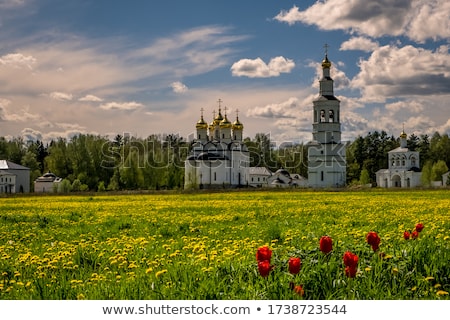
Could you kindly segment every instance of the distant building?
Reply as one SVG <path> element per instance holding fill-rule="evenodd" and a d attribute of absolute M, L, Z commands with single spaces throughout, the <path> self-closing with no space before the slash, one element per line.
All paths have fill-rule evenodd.
<path fill-rule="evenodd" d="M 57 186 L 62 180 L 62 178 L 58 177 L 54 174 L 50 172 L 46 173 L 42 176 L 37 178 L 34 182 L 34 192 L 38 193 L 53 192 Z"/>
<path fill-rule="evenodd" d="M 203 109 L 200 120 L 196 123 L 196 137 L 192 143 L 192 148 L 185 162 L 185 188 L 225 188 L 247 186 L 249 181 L 248 166 L 249 168 L 249 151 L 243 141 L 243 125 L 238 118 L 232 123 L 228 120 L 225 107 L 225 114 L 222 115 L 221 102 L 220 98 L 218 112 L 209 126 L 203 119 Z"/>
<path fill-rule="evenodd" d="M 249 181 L 248 185 L 254 187 L 267 187 L 268 185 L 268 180 L 269 178 L 272 174 L 272 172 L 265 167 L 250 167 L 249 170 Z"/>
<path fill-rule="evenodd" d="M 389 188 L 393 187 L 406 188 L 410 188 L 422 185 L 421 184 L 421 176 L 419 158 L 419 152 L 410 150 L 407 147 L 407 135 L 403 130 L 400 136 L 400 147 L 397 148 L 388 152 L 388 169 L 381 169 L 376 172 L 376 179 L 378 187 Z"/>
<path fill-rule="evenodd" d="M 7 160 L 0 160 L 0 193 L 26 193 L 30 192 L 30 169 L 26 167 L 19 165 Z"/>
<path fill-rule="evenodd" d="M 308 180 L 302 176 L 298 174 L 290 174 L 286 169 L 282 168 L 281 168 L 268 178 L 268 186 L 271 187 L 279 187 L 283 188 L 292 187 L 307 187 L 308 185 Z"/>

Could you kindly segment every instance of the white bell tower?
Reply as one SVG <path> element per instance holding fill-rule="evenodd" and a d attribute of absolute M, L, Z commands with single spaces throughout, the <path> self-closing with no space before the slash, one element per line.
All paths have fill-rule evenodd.
<path fill-rule="evenodd" d="M 325 57 L 322 62 L 322 78 L 319 80 L 320 86 L 319 96 L 313 102 L 313 140 L 308 145 L 308 183 L 310 187 L 340 187 L 345 185 L 346 181 L 346 153 L 345 146 L 341 141 L 340 108 L 340 102 L 334 95 L 334 82 L 330 75 L 331 62 L 328 59 L 327 45 L 325 45 L 326 50 Z"/>

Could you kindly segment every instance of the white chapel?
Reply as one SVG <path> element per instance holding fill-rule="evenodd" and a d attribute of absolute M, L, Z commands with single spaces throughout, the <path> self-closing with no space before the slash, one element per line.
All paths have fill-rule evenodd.
<path fill-rule="evenodd" d="M 207 189 L 218 188 L 225 188 L 247 186 L 249 181 L 249 162 L 250 164 L 249 151 L 243 141 L 243 124 L 239 121 L 238 112 L 236 115 L 236 120 L 232 123 L 228 120 L 225 106 L 225 112 L 222 116 L 221 103 L 222 102 L 219 98 L 219 106 L 217 114 L 209 125 L 203 118 L 203 108 L 200 119 L 196 125 L 196 137 L 193 141 L 191 151 L 185 162 L 185 188 L 203 188 Z"/>
<path fill-rule="evenodd" d="M 340 106 L 340 102 L 334 95 L 334 82 L 330 75 L 331 64 L 326 53 L 322 63 L 322 77 L 319 81 L 320 88 L 319 95 L 313 102 L 313 140 L 308 143 L 308 186 L 313 188 L 334 187 L 341 187 L 346 185 L 346 147 L 341 141 Z"/>
<path fill-rule="evenodd" d="M 397 148 L 388 152 L 388 169 L 381 169 L 376 172 L 376 179 L 378 187 L 389 188 L 393 187 L 410 188 L 420 186 L 421 182 L 421 176 L 419 158 L 419 152 L 410 150 L 407 146 L 407 135 L 403 130 L 400 136 L 400 146 Z"/>

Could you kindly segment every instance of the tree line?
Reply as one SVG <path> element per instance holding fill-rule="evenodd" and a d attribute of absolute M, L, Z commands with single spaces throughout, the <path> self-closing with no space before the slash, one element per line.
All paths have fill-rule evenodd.
<path fill-rule="evenodd" d="M 31 190 L 33 190 L 33 181 L 46 172 L 51 172 L 64 179 L 57 190 L 63 192 L 74 191 L 139 190 L 182 189 L 184 185 L 184 162 L 190 150 L 190 143 L 176 134 L 153 134 L 144 139 L 127 135 L 118 135 L 113 139 L 98 135 L 80 134 L 69 139 L 59 138 L 45 144 L 41 141 L 24 142 L 22 138 L 7 139 L 0 136 L 0 159 L 5 159 L 30 168 L 31 176 Z M 347 143 L 346 153 L 347 161 L 347 184 L 370 183 L 375 182 L 375 174 L 380 169 L 388 167 L 387 153 L 400 145 L 399 139 L 382 131 L 374 131 Z M 263 166 L 274 172 L 282 167 L 291 172 L 307 177 L 307 144 L 285 142 L 278 145 L 270 139 L 270 135 L 258 132 L 253 139 L 248 137 L 243 140 L 250 152 L 250 167 Z M 420 169 L 424 186 L 430 185 L 431 181 L 441 180 L 442 174 L 448 171 L 450 164 L 450 140 L 448 135 L 435 132 L 431 137 L 425 134 L 418 136 L 411 134 L 407 140 L 407 146 L 412 150 L 420 152 Z"/>

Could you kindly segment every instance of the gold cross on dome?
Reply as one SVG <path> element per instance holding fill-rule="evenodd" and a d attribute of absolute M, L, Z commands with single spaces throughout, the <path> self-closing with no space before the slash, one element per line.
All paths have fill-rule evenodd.
<path fill-rule="evenodd" d="M 325 51 L 325 55 L 329 54 L 328 53 L 328 51 L 329 45 L 327 44 L 324 45 Z"/>

